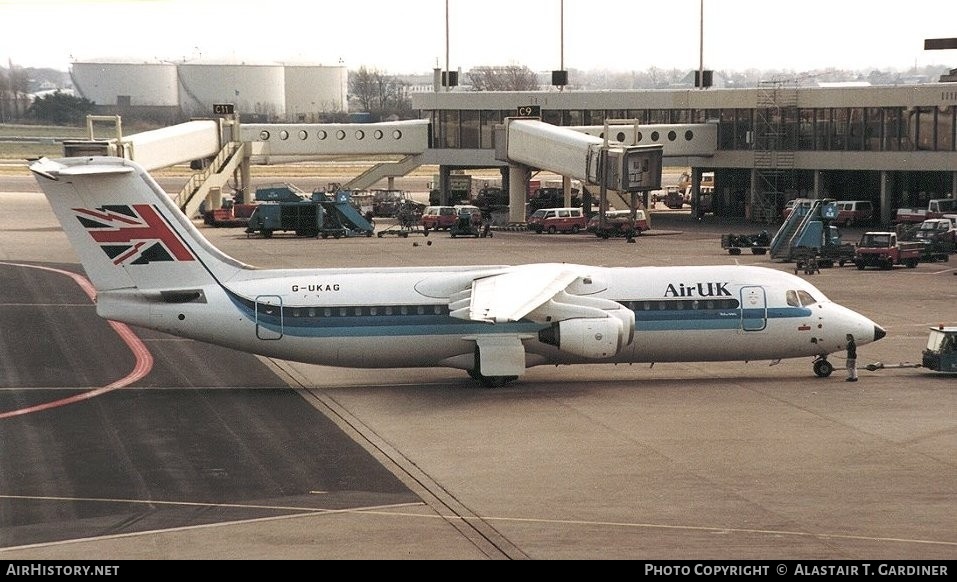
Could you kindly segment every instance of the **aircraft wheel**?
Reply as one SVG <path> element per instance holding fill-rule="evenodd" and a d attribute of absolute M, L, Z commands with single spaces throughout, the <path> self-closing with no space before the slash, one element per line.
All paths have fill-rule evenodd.
<path fill-rule="evenodd" d="M 834 369 L 832 364 L 827 360 L 822 358 L 815 361 L 813 365 L 813 370 L 815 374 L 819 377 L 826 377 L 830 376 Z"/>
<path fill-rule="evenodd" d="M 473 369 L 467 371 L 470 377 L 479 382 L 486 388 L 496 388 L 501 387 L 514 380 L 517 379 L 517 376 L 485 376 Z"/>

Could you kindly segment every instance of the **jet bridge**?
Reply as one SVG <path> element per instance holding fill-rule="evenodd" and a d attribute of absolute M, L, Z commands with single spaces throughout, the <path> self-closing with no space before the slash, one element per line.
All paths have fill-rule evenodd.
<path fill-rule="evenodd" d="M 90 139 L 68 142 L 64 144 L 65 156 L 110 155 L 136 160 L 147 171 L 202 159 L 203 171 L 193 176 L 175 199 L 186 215 L 193 216 L 207 196 L 214 195 L 233 177 L 239 184 L 248 184 L 250 159 L 266 164 L 308 159 L 331 154 L 346 155 L 387 154 L 403 156 L 398 161 L 379 163 L 346 185 L 351 189 L 363 189 L 382 179 L 404 175 L 424 163 L 436 163 L 431 151 L 431 126 L 429 120 L 408 120 L 382 123 L 274 124 L 240 124 L 237 118 L 231 115 L 214 119 L 198 120 L 123 137 L 119 116 L 87 116 Z M 525 185 L 528 169 L 546 170 L 601 188 L 603 207 L 611 195 L 627 192 L 633 195 L 630 204 L 624 196 L 615 201 L 617 206 L 635 207 L 634 193 L 660 189 L 661 157 L 712 156 L 716 141 L 715 124 L 641 126 L 625 120 L 607 120 L 605 126 L 558 127 L 533 118 L 510 118 L 495 130 L 495 159 L 508 163 L 515 176 L 510 182 L 510 222 L 525 223 Z M 116 123 L 116 138 L 94 140 L 92 123 L 106 119 Z"/>
<path fill-rule="evenodd" d="M 607 191 L 632 193 L 631 200 L 625 202 L 630 209 L 636 206 L 635 193 L 660 189 L 663 151 L 662 144 L 644 145 L 626 145 L 618 141 L 608 141 L 609 125 L 623 120 L 607 120 L 602 138 L 581 131 L 557 126 L 530 118 L 508 118 L 502 126 L 496 130 L 496 159 L 578 179 L 587 184 L 600 187 L 601 193 L 601 206 L 607 206 Z M 510 182 L 510 222 L 524 222 L 525 184 Z"/>

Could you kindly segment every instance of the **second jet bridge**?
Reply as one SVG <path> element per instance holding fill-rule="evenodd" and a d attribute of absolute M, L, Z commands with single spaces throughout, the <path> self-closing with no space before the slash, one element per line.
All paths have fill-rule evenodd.
<path fill-rule="evenodd" d="M 635 193 L 661 189 L 663 145 L 629 145 L 529 118 L 510 118 L 495 131 L 496 159 L 578 179 L 586 184 L 613 191 Z M 513 184 L 510 189 L 510 208 L 524 208 L 524 184 Z M 525 217 L 509 217 L 516 221 L 523 221 Z M 520 195 L 522 204 L 515 204 Z"/>

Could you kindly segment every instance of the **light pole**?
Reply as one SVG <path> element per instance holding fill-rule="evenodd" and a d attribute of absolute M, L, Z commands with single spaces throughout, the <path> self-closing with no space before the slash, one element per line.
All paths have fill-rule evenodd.
<path fill-rule="evenodd" d="M 564 87 L 568 81 L 568 77 L 567 72 L 564 67 L 564 0 L 560 0 L 560 70 L 552 70 L 552 86 L 559 86 L 559 91 L 563 91 Z"/>
<path fill-rule="evenodd" d="M 449 43 L 449 0 L 445 0 L 445 29 L 446 51 L 445 81 L 446 92 L 450 91 L 450 76 Z"/>
<path fill-rule="evenodd" d="M 704 36 L 703 31 L 704 26 L 703 5 L 704 0 L 699 0 L 699 15 L 700 19 L 699 26 L 699 68 L 698 81 L 700 90 L 705 88 L 704 77 L 703 52 L 703 40 Z"/>

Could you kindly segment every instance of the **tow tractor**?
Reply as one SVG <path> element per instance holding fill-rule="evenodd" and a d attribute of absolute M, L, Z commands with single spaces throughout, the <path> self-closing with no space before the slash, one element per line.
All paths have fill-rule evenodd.
<path fill-rule="evenodd" d="M 923 367 L 940 372 L 957 373 L 957 326 L 941 326 L 931 327 L 927 346 L 922 353 L 922 363 Z"/>
<path fill-rule="evenodd" d="M 894 368 L 925 368 L 932 371 L 957 374 L 957 326 L 949 326 L 939 325 L 934 327 L 930 327 L 927 345 L 922 354 L 922 364 L 916 364 L 912 363 L 886 364 L 878 362 L 864 366 L 869 371 Z"/>

